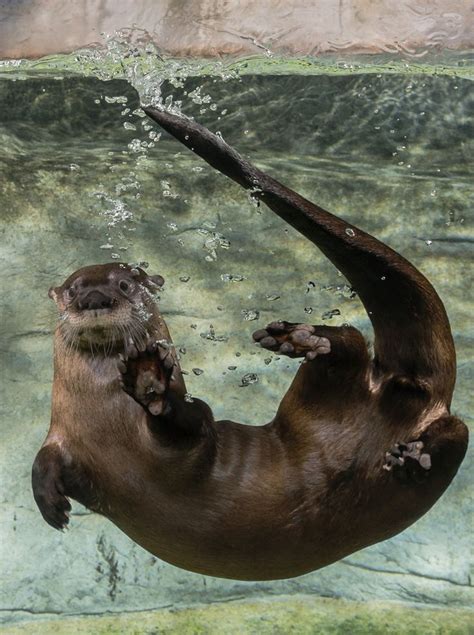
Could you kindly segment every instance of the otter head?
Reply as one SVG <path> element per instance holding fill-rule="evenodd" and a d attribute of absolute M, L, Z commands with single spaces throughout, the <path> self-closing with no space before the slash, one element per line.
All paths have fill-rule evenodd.
<path fill-rule="evenodd" d="M 49 289 L 49 297 L 55 301 L 60 313 L 59 332 L 68 344 L 91 349 L 98 347 L 107 351 L 122 347 L 130 339 L 136 342 L 146 339 L 151 322 L 157 318 L 159 312 L 151 295 L 163 286 L 164 280 L 160 275 L 150 276 L 140 268 L 121 263 L 107 263 L 109 264 L 87 266 L 71 274 L 61 286 Z"/>

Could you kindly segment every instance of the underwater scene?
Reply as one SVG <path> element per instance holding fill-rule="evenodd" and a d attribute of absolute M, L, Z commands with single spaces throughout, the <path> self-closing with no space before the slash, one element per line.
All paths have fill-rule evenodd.
<path fill-rule="evenodd" d="M 2 497 L 0 616 L 4 633 L 382 633 L 472 633 L 472 452 L 468 454 L 449 489 L 427 514 L 400 534 L 304 576 L 268 582 L 233 581 L 188 572 L 161 561 L 137 545 L 109 521 L 74 502 L 68 531 L 56 532 L 42 520 L 31 491 L 31 465 L 48 431 L 51 403 L 53 333 L 58 312 L 47 291 L 84 265 L 117 261 L 135 263 L 166 280 L 158 302 L 173 337 L 190 394 L 208 402 L 216 416 L 253 425 L 270 422 L 300 363 L 256 347 L 251 333 L 276 319 L 334 326 L 350 323 L 373 341 L 372 327 L 357 294 L 338 270 L 310 242 L 238 186 L 205 163 L 147 118 L 139 105 L 158 104 L 173 112 L 187 114 L 220 136 L 261 169 L 315 203 L 382 240 L 413 263 L 432 283 L 447 309 L 457 351 L 457 382 L 451 411 L 472 427 L 473 399 L 472 209 L 473 205 L 474 103 L 471 62 L 451 56 L 413 62 L 378 56 L 341 61 L 336 57 L 295 62 L 268 56 L 225 61 L 187 61 L 159 56 L 153 48 L 116 39 L 103 51 L 93 49 L 31 62 L 0 62 L 0 196 L 2 283 L 1 311 L 2 367 L 1 473 Z"/>

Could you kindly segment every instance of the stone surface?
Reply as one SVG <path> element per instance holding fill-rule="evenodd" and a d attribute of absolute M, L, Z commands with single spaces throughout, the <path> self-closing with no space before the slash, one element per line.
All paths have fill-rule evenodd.
<path fill-rule="evenodd" d="M 47 619 L 5 628 L 2 632 L 6 635 L 103 635 L 154 635 L 158 633 L 173 635 L 192 635 L 198 634 L 217 635 L 272 635 L 279 633 L 298 635 L 313 635 L 317 633 L 336 635 L 438 635 L 470 635 L 472 631 L 474 612 L 466 610 L 445 610 L 420 608 L 392 603 L 360 603 L 303 596 L 301 598 L 287 597 L 277 597 L 269 601 L 251 602 L 235 601 L 203 607 L 175 610 L 169 609 L 153 612 L 143 612 L 100 617 L 87 617 L 71 619 Z"/>
<path fill-rule="evenodd" d="M 138 104 L 136 93 L 125 82 L 71 79 L 59 81 L 32 78 L 24 81 L 0 81 L 0 188 L 2 231 L 2 283 L 0 332 L 2 340 L 1 502 L 2 506 L 0 616 L 6 621 L 46 617 L 144 610 L 300 593 L 358 600 L 396 600 L 458 608 L 472 603 L 470 548 L 472 453 L 447 492 L 429 513 L 404 533 L 305 577 L 270 583 L 250 583 L 208 578 L 176 569 L 147 554 L 107 521 L 75 505 L 69 532 L 61 534 L 46 525 L 35 507 L 30 488 L 30 466 L 48 428 L 52 364 L 51 353 L 54 310 L 46 291 L 81 265 L 109 261 L 113 252 L 130 261 L 145 260 L 167 280 L 161 306 L 178 346 L 186 346 L 183 362 L 190 392 L 207 399 L 218 417 L 232 416 L 251 425 L 269 421 L 298 364 L 286 358 L 265 363 L 268 354 L 253 345 L 250 333 L 274 318 L 317 323 L 326 311 L 341 311 L 328 324 L 352 323 L 371 335 L 366 315 L 331 264 L 311 245 L 263 207 L 255 208 L 243 191 L 164 136 L 151 148 L 142 145 L 156 129 L 133 111 Z M 456 341 L 460 368 L 453 410 L 468 422 L 472 412 L 472 304 L 466 260 L 472 241 L 469 199 L 472 194 L 472 176 L 467 159 L 473 155 L 472 94 L 467 82 L 454 78 L 377 76 L 351 77 L 248 77 L 231 81 L 191 80 L 181 89 L 183 107 L 226 138 L 258 164 L 311 199 L 381 238 L 415 263 L 433 283 L 446 304 Z M 199 82 L 210 100 L 200 104 L 189 97 Z M 257 373 L 259 382 L 242 387 L 242 375 Z M 244 321 L 242 310 L 259 311 L 257 320 Z M 99 248 L 110 242 L 112 251 Z"/>
<path fill-rule="evenodd" d="M 414 0 L 398 3 L 388 0 L 295 0 L 290 4 L 281 0 L 163 0 L 156 2 L 149 0 L 94 0 L 72 3 L 65 0 L 23 0 L 19 2 L 0 0 L 0 58 L 40 57 L 48 54 L 68 52 L 92 44 L 103 44 L 105 33 L 108 37 L 118 30 L 134 26 L 142 31 L 141 37 L 149 37 L 163 50 L 175 55 L 209 56 L 262 54 L 267 51 L 292 55 L 315 55 L 328 52 L 337 52 L 343 55 L 356 52 L 393 52 L 419 56 L 430 50 L 471 48 L 474 43 L 471 0 Z"/>

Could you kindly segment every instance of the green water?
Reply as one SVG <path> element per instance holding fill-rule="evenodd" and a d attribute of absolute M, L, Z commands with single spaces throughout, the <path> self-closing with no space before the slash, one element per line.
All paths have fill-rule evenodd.
<path fill-rule="evenodd" d="M 263 206 L 257 209 L 240 189 L 191 154 L 141 116 L 137 91 L 108 68 L 99 72 L 81 59 L 77 69 L 55 62 L 5 67 L 0 77 L 0 189 L 2 236 L 2 456 L 1 614 L 5 621 L 150 609 L 304 593 L 354 600 L 398 600 L 458 609 L 472 603 L 470 548 L 472 454 L 467 458 L 448 492 L 424 518 L 400 535 L 303 578 L 271 583 L 248 583 L 218 580 L 182 571 L 151 557 L 105 520 L 75 505 L 70 530 L 64 535 L 49 528 L 36 510 L 29 484 L 30 465 L 48 427 L 52 367 L 51 358 L 54 309 L 47 296 L 48 288 L 82 265 L 111 260 L 148 261 L 150 272 L 163 274 L 167 283 L 160 303 L 177 345 L 186 349 L 182 359 L 189 391 L 208 400 L 217 417 L 232 417 L 253 425 L 269 421 L 298 364 L 273 357 L 252 345 L 250 333 L 275 318 L 333 324 L 353 323 L 371 338 L 370 324 L 357 298 L 351 297 L 343 278 L 317 250 Z M 181 109 L 220 134 L 260 167 L 324 207 L 382 239 L 413 262 L 431 280 L 447 307 L 458 351 L 458 380 L 452 409 L 467 422 L 472 423 L 473 348 L 472 343 L 472 217 L 474 136 L 473 93 L 468 70 L 459 65 L 417 69 L 373 67 L 311 73 L 271 74 L 269 60 L 263 74 L 226 67 L 211 76 L 174 70 L 160 88 L 160 97 L 182 101 Z M 258 376 L 258 382 L 244 386 L 248 373 Z M 79 77 L 80 68 L 99 77 Z M 145 80 L 141 70 L 136 84 L 141 90 Z M 154 93 L 148 83 L 144 95 Z"/>

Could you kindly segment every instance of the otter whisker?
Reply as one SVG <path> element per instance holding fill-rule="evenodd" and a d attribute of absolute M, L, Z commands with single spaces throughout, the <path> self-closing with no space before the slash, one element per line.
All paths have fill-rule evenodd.
<path fill-rule="evenodd" d="M 78 346 L 78 328 L 70 324 L 66 325 L 66 321 L 59 323 L 58 328 L 65 343 L 66 351 L 67 354 L 71 354 L 76 346 Z"/>
<path fill-rule="evenodd" d="M 147 331 L 143 324 L 137 320 L 139 319 L 132 315 L 132 319 L 128 326 L 129 326 L 132 337 L 135 342 L 142 345 L 146 343 L 147 335 Z"/>
<path fill-rule="evenodd" d="M 110 335 L 110 337 L 107 343 L 107 349 L 106 356 L 110 356 L 111 355 L 114 348 L 114 346 L 116 342 L 115 334 L 112 332 Z"/>
<path fill-rule="evenodd" d="M 122 341 L 122 349 L 125 350 L 126 344 L 126 339 L 127 335 L 126 331 L 125 326 L 124 324 L 118 324 L 118 327 L 119 331 Z"/>
<path fill-rule="evenodd" d="M 144 326 L 132 315 L 132 320 L 127 325 L 130 337 L 135 345 L 139 348 L 143 347 L 146 342 L 147 338 L 147 332 Z"/>

